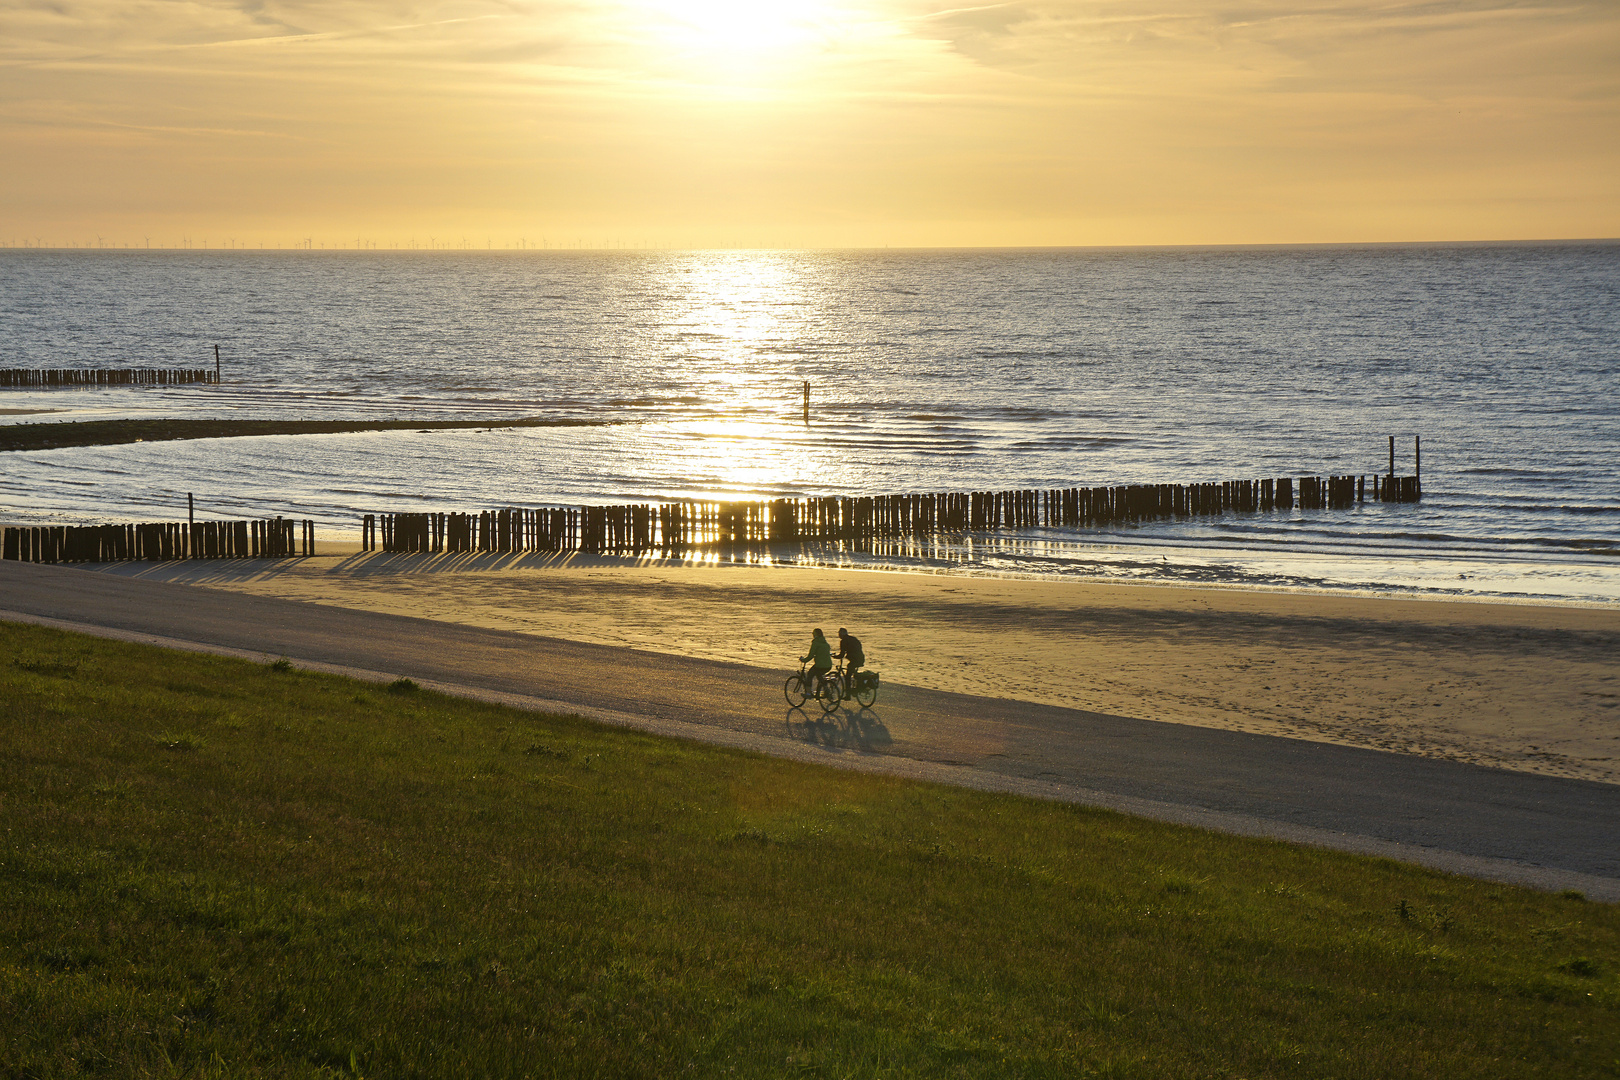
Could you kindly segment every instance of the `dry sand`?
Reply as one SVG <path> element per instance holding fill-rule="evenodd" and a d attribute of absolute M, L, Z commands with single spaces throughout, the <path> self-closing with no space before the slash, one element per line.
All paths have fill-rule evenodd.
<path fill-rule="evenodd" d="M 527 556 L 354 554 L 255 563 L 120 564 L 108 572 L 647 650 L 704 656 L 788 671 L 807 649 L 810 628 L 848 626 L 864 641 L 869 666 L 893 682 L 1140 718 L 1392 750 L 1558 776 L 1620 783 L 1620 610 L 1127 585 L 975 576 L 677 564 Z"/>

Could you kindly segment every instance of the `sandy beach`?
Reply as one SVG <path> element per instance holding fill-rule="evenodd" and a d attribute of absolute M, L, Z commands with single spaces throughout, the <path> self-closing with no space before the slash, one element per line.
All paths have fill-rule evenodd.
<path fill-rule="evenodd" d="M 271 596 L 789 670 L 806 648 L 811 627 L 850 627 L 865 643 L 869 666 L 891 681 L 922 687 L 1077 708 L 1129 717 L 1382 749 L 1563 777 L 1620 783 L 1620 610 L 1539 606 L 922 574 L 726 565 L 633 564 L 627 560 L 481 555 L 428 556 L 351 553 L 269 563 L 122 564 L 107 572 Z"/>

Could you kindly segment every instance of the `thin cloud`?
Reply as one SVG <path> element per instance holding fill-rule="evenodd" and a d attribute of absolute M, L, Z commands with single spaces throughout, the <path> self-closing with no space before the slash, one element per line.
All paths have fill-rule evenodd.
<path fill-rule="evenodd" d="M 1613 177 L 1620 174 L 1612 101 L 1620 91 L 1620 5 L 1541 0 L 1392 0 L 1388 2 L 1041 0 L 953 4 L 948 0 L 794 0 L 723 19 L 723 7 L 683 9 L 676 0 L 0 0 L 1 137 L 18 168 L 0 171 L 0 226 L 37 234 L 49 215 L 155 214 L 176 220 L 214 206 L 219 230 L 284 212 L 289 220 L 391 220 L 390 229 L 548 228 L 548 221 L 701 240 L 700 222 L 729 227 L 744 203 L 792 233 L 806 220 L 864 223 L 833 242 L 888 242 L 887 222 L 928 215 L 907 237 L 952 242 L 1130 242 L 1118 222 L 1144 223 L 1141 242 L 1370 238 L 1388 221 L 1449 221 L 1452 234 L 1466 234 L 1483 207 L 1512 207 L 1514 227 L 1488 221 L 1490 235 L 1600 234 L 1620 229 Z M 1051 222 L 1047 233 L 995 231 L 1012 220 Z"/>

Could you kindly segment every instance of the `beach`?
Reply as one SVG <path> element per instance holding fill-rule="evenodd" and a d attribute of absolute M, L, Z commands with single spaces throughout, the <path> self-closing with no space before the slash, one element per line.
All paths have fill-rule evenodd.
<path fill-rule="evenodd" d="M 671 252 L 634 254 L 185 252 L 65 253 L 13 251 L 0 258 L 0 320 L 15 367 L 213 364 L 197 327 L 231 326 L 218 384 L 6 390 L 6 408 L 64 410 L 50 416 L 1 416 L 0 517 L 27 524 L 286 518 L 313 520 L 321 534 L 352 533 L 359 515 L 1231 483 L 1364 476 L 1369 498 L 1349 506 L 1151 516 L 1087 527 L 937 533 L 899 553 L 854 554 L 845 563 L 1251 588 L 1386 590 L 1443 597 L 1620 604 L 1620 411 L 1613 402 L 1620 246 L 1601 244 L 1147 251 Z M 1422 476 L 1421 503 L 1376 501 L 1372 479 Z"/>
<path fill-rule="evenodd" d="M 273 562 L 125 564 L 103 568 L 110 573 L 664 653 L 704 657 L 790 672 L 808 647 L 811 627 L 847 627 L 864 641 L 869 667 L 892 683 L 1174 723 L 1392 751 L 1554 776 L 1620 783 L 1620 611 L 1596 606 L 1543 606 L 1294 592 L 1126 585 L 955 574 L 872 572 L 726 564 L 635 563 L 630 560 L 489 555 L 403 555 L 352 552 Z"/>

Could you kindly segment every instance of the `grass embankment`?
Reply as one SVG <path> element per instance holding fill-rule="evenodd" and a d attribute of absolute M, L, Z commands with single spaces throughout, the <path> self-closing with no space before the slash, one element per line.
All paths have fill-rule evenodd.
<path fill-rule="evenodd" d="M 1620 1069 L 1620 911 L 1605 905 L 1446 876 L 1399 864 L 1201 832 L 1087 809 L 825 769 L 338 678 L 0 624 L 0 1051 L 5 1075 L 554 1075 L 1300 1077 L 1606 1077 Z"/>
<path fill-rule="evenodd" d="M 195 439 L 275 435 L 325 434 L 368 431 L 491 428 L 600 426 L 608 421 L 573 419 L 529 419 L 510 420 L 448 421 L 394 420 L 360 421 L 194 420 L 175 419 L 115 420 L 25 424 L 0 426 L 0 452 Z"/>

